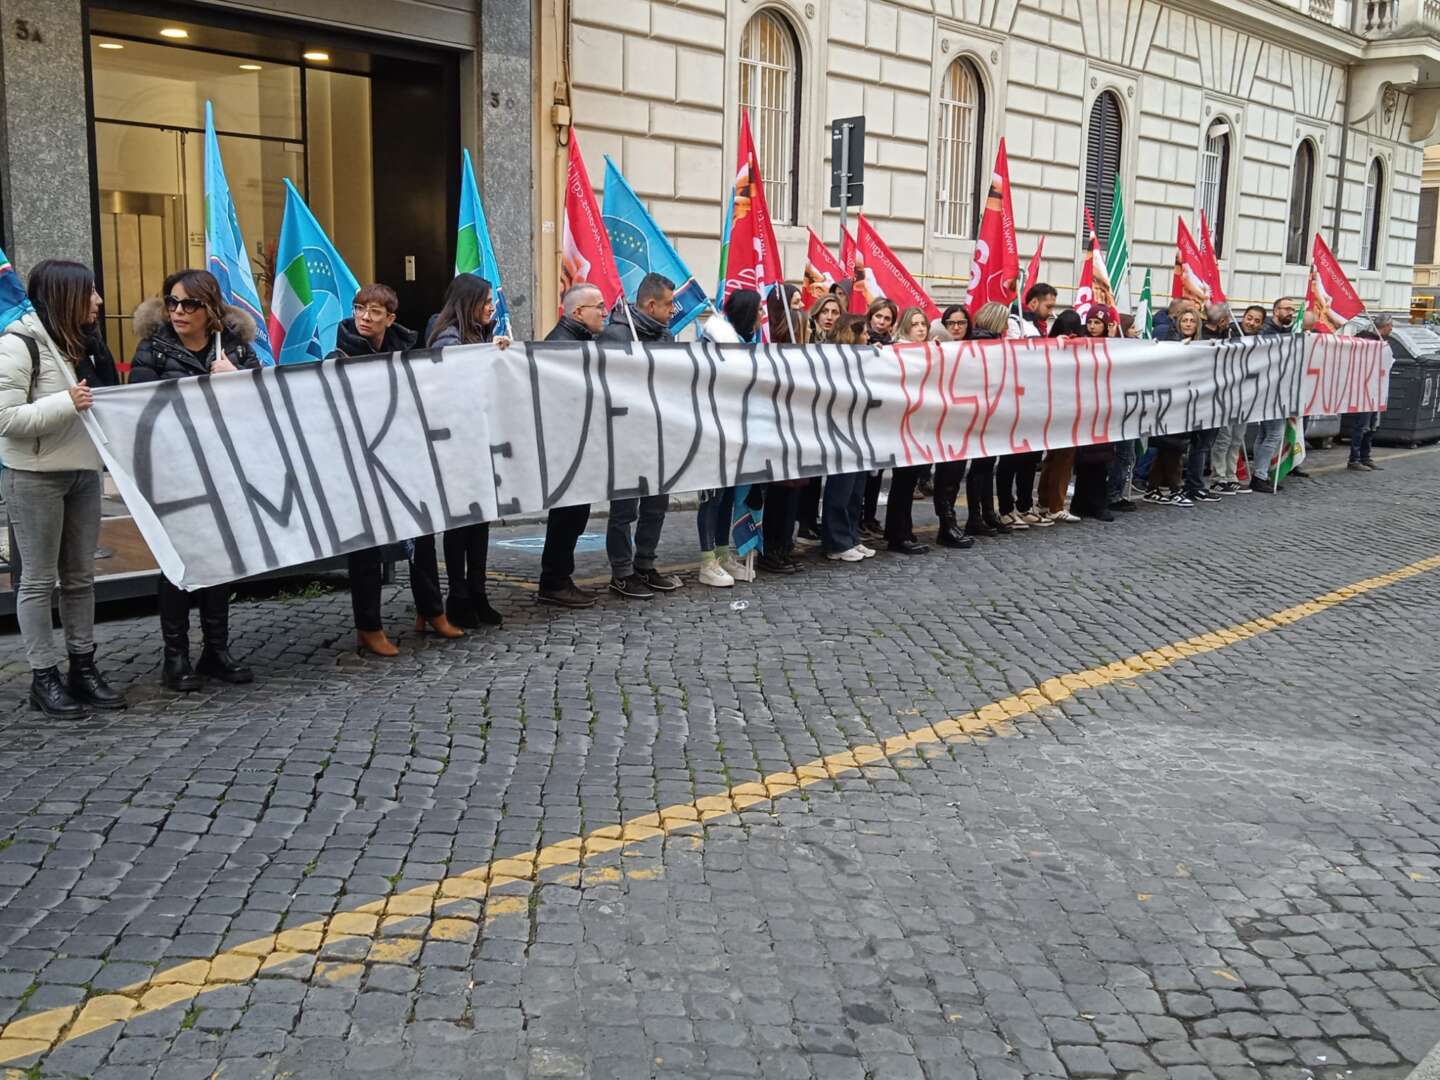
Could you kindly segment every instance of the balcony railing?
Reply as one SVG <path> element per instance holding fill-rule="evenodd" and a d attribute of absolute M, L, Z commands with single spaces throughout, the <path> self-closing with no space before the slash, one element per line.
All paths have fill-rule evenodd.
<path fill-rule="evenodd" d="M 1440 37 L 1440 0 L 1281 0 L 1286 4 L 1323 23 L 1369 38 L 1431 35 Z"/>

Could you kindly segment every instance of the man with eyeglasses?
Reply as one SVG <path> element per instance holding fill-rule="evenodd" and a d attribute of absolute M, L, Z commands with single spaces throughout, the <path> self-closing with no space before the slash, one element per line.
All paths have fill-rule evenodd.
<path fill-rule="evenodd" d="M 578 540 L 587 526 L 591 509 L 589 504 L 553 508 L 548 512 L 537 601 L 541 603 L 575 609 L 592 607 L 598 599 L 594 593 L 580 588 L 573 581 L 575 551 Z M 562 314 L 555 326 L 545 337 L 545 342 L 585 342 L 595 340 L 605 326 L 606 310 L 602 293 L 595 285 L 581 282 L 567 289 L 561 299 Z"/>
<path fill-rule="evenodd" d="M 657 591 L 669 592 L 681 588 L 680 578 L 656 570 L 656 552 L 670 501 L 667 494 L 651 494 L 643 497 L 611 500 L 607 533 L 607 549 L 612 568 L 611 591 L 630 599 L 651 599 Z M 636 291 L 636 301 L 611 321 L 599 335 L 601 344 L 666 343 L 674 340 L 668 326 L 674 310 L 674 283 L 662 275 L 651 272 L 643 278 Z"/>

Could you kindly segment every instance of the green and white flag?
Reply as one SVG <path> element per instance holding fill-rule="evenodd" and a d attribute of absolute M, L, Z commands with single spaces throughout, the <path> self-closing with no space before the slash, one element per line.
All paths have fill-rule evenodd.
<path fill-rule="evenodd" d="M 1128 275 L 1130 264 L 1128 245 L 1128 236 L 1124 214 L 1124 203 L 1121 179 L 1117 172 L 1114 185 L 1109 233 L 1106 239 L 1106 272 L 1113 292 L 1116 308 L 1121 311 L 1129 310 L 1131 306 L 1128 289 Z"/>
<path fill-rule="evenodd" d="M 1139 303 L 1134 312 L 1135 324 L 1139 331 L 1139 336 L 1144 340 L 1153 340 L 1154 319 L 1151 274 L 1151 270 L 1147 267 L 1144 278 Z"/>

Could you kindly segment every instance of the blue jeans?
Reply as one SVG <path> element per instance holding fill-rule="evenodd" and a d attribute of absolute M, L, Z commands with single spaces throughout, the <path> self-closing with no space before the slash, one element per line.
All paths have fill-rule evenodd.
<path fill-rule="evenodd" d="M 1283 444 L 1286 420 L 1282 418 L 1259 422 L 1251 468 L 1254 477 L 1264 480 L 1269 480 L 1272 462 Z"/>
<path fill-rule="evenodd" d="M 1380 416 L 1378 412 L 1354 414 L 1350 437 L 1350 448 L 1349 463 L 1369 461 L 1372 455 L 1372 446 L 1373 438 L 1379 424 Z"/>
<path fill-rule="evenodd" d="M 636 499 L 615 500 L 611 502 L 606 541 L 607 554 L 611 563 L 613 577 L 618 579 L 627 577 L 638 571 L 644 573 L 654 569 L 657 549 L 669 503 L 669 495 L 652 495 Z M 632 540 L 631 524 L 636 524 Z"/>
<path fill-rule="evenodd" d="M 1112 502 L 1124 499 L 1136 463 L 1135 444 L 1133 440 L 1126 440 L 1116 444 L 1114 458 L 1109 468 L 1108 481 L 1108 498 Z"/>
<path fill-rule="evenodd" d="M 711 491 L 697 509 L 697 523 L 700 549 L 702 553 L 728 546 L 735 489 L 727 488 Z"/>
<path fill-rule="evenodd" d="M 1133 471 L 1133 483 L 1136 488 L 1148 488 L 1149 475 L 1151 467 L 1158 454 L 1158 447 L 1152 442 L 1136 462 Z"/>
<path fill-rule="evenodd" d="M 822 501 L 821 534 L 823 548 L 826 553 L 839 553 L 855 547 L 859 542 L 859 528 L 865 496 L 866 473 L 830 475 L 825 481 Z"/>

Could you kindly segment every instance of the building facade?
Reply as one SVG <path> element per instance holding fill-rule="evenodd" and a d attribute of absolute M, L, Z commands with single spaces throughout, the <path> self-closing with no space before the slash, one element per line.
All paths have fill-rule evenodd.
<path fill-rule="evenodd" d="M 1156 296 L 1168 296 L 1178 217 L 1210 219 L 1229 296 L 1245 302 L 1304 292 L 1313 233 L 1324 235 L 1372 308 L 1406 311 L 1410 304 L 1424 145 L 1435 135 L 1440 96 L 1440 4 L 1432 0 L 1064 0 L 573 0 L 546 6 L 541 19 L 565 22 L 563 79 L 538 109 L 573 120 L 596 178 L 601 154 L 613 156 L 702 281 L 714 280 L 724 196 L 734 171 L 739 107 L 748 106 L 788 276 L 800 276 L 808 225 L 837 246 L 840 222 L 829 204 L 829 120 L 863 114 L 867 123 L 864 213 L 937 298 L 963 296 L 983 197 L 999 140 L 1007 143 L 1022 260 L 1044 239 L 1043 273 L 1067 300 L 1078 275 L 1087 208 L 1106 237 L 1114 178 L 1121 177 L 1136 293 L 1145 268 L 1153 270 Z M 546 218 L 558 213 L 548 177 L 541 179 Z M 558 166 L 547 153 L 542 174 Z"/>
<path fill-rule="evenodd" d="M 285 177 L 294 182 L 360 279 L 390 282 L 400 294 L 402 319 L 422 326 L 452 276 L 461 146 L 473 153 L 498 247 L 506 252 L 510 301 L 522 326 L 529 326 L 536 253 L 532 184 L 534 7 L 526 0 L 275 0 L 261 4 L 232 0 L 160 3 L 123 0 L 0 0 L 0 242 L 22 272 L 41 258 L 66 256 L 95 266 L 105 295 L 107 338 L 122 359 L 133 350 L 127 318 L 140 299 L 158 294 L 165 273 L 185 265 L 204 265 L 203 119 L 206 101 L 212 104 L 227 176 L 264 297 L 283 211 Z"/>

